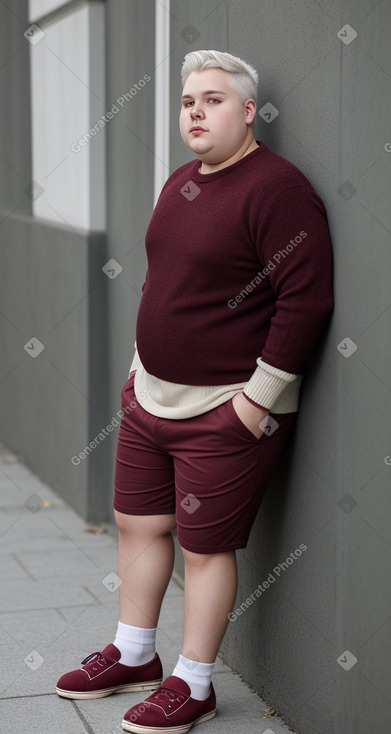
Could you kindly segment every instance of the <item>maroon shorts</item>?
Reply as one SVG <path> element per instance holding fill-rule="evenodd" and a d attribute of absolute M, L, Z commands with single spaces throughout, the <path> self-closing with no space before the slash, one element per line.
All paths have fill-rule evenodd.
<path fill-rule="evenodd" d="M 123 411 L 117 442 L 114 487 L 114 508 L 121 513 L 136 515 L 176 514 L 178 541 L 183 548 L 198 553 L 213 553 L 230 551 L 246 547 L 249 535 L 265 492 L 297 413 L 272 415 L 278 426 L 273 423 L 269 434 L 257 439 L 235 413 L 231 399 L 203 414 L 186 419 L 169 419 L 157 417 L 148 412 L 134 398 L 134 373 L 126 382 L 121 391 L 121 407 Z"/>

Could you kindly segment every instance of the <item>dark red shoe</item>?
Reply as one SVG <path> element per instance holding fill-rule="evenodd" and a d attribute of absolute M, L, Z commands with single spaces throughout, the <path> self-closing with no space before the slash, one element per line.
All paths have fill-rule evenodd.
<path fill-rule="evenodd" d="M 143 665 L 133 667 L 120 664 L 121 653 L 115 645 L 109 644 L 103 651 L 93 653 L 83 660 L 80 668 L 63 675 L 58 681 L 56 689 L 59 696 L 74 699 L 91 699 L 105 697 L 114 693 L 127 692 L 147 691 L 156 689 L 162 681 L 162 665 L 157 653 L 150 662 Z"/>
<path fill-rule="evenodd" d="M 190 688 L 186 682 L 177 676 L 169 676 L 160 687 L 143 702 L 131 708 L 125 715 L 122 724 L 124 730 L 141 734 L 161 734 L 165 732 L 173 734 L 185 734 L 193 725 L 202 723 L 214 717 L 216 712 L 216 697 L 212 683 L 208 697 L 205 701 L 192 700 Z"/>

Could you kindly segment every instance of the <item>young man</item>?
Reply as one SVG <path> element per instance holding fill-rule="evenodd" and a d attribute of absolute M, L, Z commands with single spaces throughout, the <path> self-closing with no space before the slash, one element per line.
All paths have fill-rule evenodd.
<path fill-rule="evenodd" d="M 196 159 L 174 171 L 164 185 L 146 233 L 148 268 L 137 320 L 135 359 L 121 393 L 123 406 L 136 399 L 136 408 L 122 416 L 116 456 L 114 508 L 119 532 L 120 619 L 114 643 L 83 661 L 81 669 L 64 675 L 57 684 L 58 695 L 74 698 L 94 698 L 120 691 L 154 690 L 162 680 L 162 666 L 154 646 L 161 604 L 172 573 L 174 558 L 172 531 L 176 526 L 185 561 L 185 611 L 183 649 L 172 675 L 142 703 L 132 707 L 125 715 L 122 728 L 131 732 L 183 732 L 215 715 L 215 695 L 211 679 L 214 663 L 235 602 L 237 590 L 236 549 L 245 548 L 255 517 L 296 415 L 302 370 L 332 310 L 332 253 L 325 209 L 319 196 L 302 172 L 254 137 L 257 73 L 250 65 L 232 55 L 214 51 L 189 52 L 182 67 L 183 92 L 179 131 Z"/>

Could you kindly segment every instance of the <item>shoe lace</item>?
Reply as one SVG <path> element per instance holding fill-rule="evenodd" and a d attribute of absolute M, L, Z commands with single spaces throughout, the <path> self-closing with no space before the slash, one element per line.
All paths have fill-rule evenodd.
<path fill-rule="evenodd" d="M 108 663 L 108 659 L 99 651 L 95 651 L 97 652 L 92 653 L 85 658 L 81 663 L 81 665 L 86 666 L 90 665 L 90 664 L 94 663 L 93 669 L 95 670 L 98 668 L 94 666 L 100 665 L 102 667 Z"/>
<path fill-rule="evenodd" d="M 173 703 L 177 702 L 182 703 L 186 697 L 181 693 L 176 692 L 171 689 L 161 686 L 152 696 L 153 699 L 160 702 L 162 704 L 166 704 L 170 708 Z"/>

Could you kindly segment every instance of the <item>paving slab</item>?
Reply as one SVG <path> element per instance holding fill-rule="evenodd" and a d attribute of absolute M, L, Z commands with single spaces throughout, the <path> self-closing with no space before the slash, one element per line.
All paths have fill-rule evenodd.
<path fill-rule="evenodd" d="M 95 601 L 91 593 L 86 589 L 81 586 L 65 587 L 62 579 L 58 578 L 48 579 L 44 579 L 40 581 L 34 581 L 28 578 L 21 583 L 20 579 L 7 579 L 2 582 L 2 593 L 0 597 L 0 612 L 7 611 L 18 611 L 26 609 L 46 609 L 56 607 L 85 604 L 88 605 Z"/>
<path fill-rule="evenodd" d="M 56 682 L 63 673 L 79 667 L 81 660 L 93 651 L 101 649 L 115 638 L 118 616 L 118 594 L 115 579 L 118 547 L 116 528 L 100 534 L 89 534 L 85 521 L 26 468 L 20 459 L 0 445 L 0 644 L 3 663 L 0 681 L 0 713 L 1 731 L 26 731 L 33 734 L 122 734 L 121 720 L 127 709 L 145 699 L 145 694 L 119 694 L 102 699 L 77 702 L 60 698 L 55 692 Z M 289 734 L 290 730 L 277 716 L 267 717 L 268 705 L 242 681 L 240 677 L 218 656 L 215 666 L 213 680 L 217 695 L 218 708 L 216 717 L 203 725 L 204 734 L 215 734 L 238 731 L 248 734 Z M 163 602 L 157 634 L 157 648 L 162 659 L 164 676 L 170 675 L 177 661 L 183 633 L 183 592 L 180 581 L 173 575 Z"/>
<path fill-rule="evenodd" d="M 29 575 L 25 568 L 23 568 L 16 556 L 11 555 L 13 554 L 8 554 L 6 563 L 0 564 L 0 580 L 9 579 L 28 579 Z"/>
<path fill-rule="evenodd" d="M 54 732 L 58 734 L 86 734 L 88 730 L 80 716 L 79 710 L 72 704 L 66 708 L 62 706 L 56 694 L 21 698 L 17 702 L 13 699 L 0 701 L 0 718 L 2 722 L 2 732 L 14 731 L 27 732 L 29 734 L 43 734 L 43 732 Z"/>

